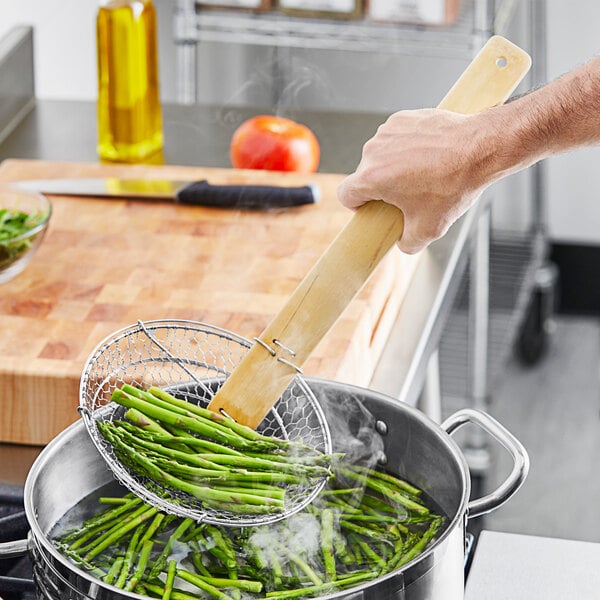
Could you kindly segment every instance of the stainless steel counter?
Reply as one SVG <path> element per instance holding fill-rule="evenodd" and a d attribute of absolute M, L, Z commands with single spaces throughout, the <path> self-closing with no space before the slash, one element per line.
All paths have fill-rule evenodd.
<path fill-rule="evenodd" d="M 436 349 L 467 259 L 470 237 L 481 209 L 481 204 L 455 224 L 444 238 L 427 249 L 414 276 L 384 352 L 374 374 L 370 387 L 412 404 L 416 404 L 423 385 L 429 359 Z M 59 101 L 37 101 L 36 106 L 0 146 L 0 159 L 17 158 L 83 162 L 96 161 L 95 103 L 89 102 Z M 252 110 L 229 107 L 166 105 L 164 109 L 165 163 L 179 165 L 229 167 L 228 147 L 231 134 L 240 122 L 253 114 Z M 313 129 L 320 141 L 322 153 L 321 172 L 350 173 L 359 161 L 363 143 L 373 134 L 386 115 L 358 113 L 297 112 L 285 114 L 305 123 Z M 15 482 L 24 479 L 32 459 L 31 451 L 18 452 L 14 447 L 0 444 L 0 481 Z M 3 465 L 12 464 L 10 472 Z"/>
<path fill-rule="evenodd" d="M 600 596 L 600 572 L 597 567 L 600 562 L 600 544 L 595 543 L 486 531 L 480 535 L 466 587 L 465 600 L 597 600 Z"/>
<path fill-rule="evenodd" d="M 9 158 L 26 158 L 61 161 L 96 162 L 96 106 L 94 102 L 45 100 L 38 99 L 33 109 L 0 146 L 0 161 Z M 167 104 L 162 107 L 165 142 L 162 160 L 166 164 L 190 166 L 231 167 L 229 156 L 229 143 L 236 126 L 257 112 L 251 109 L 226 106 L 212 106 Z M 362 144 L 374 134 L 377 127 L 388 115 L 365 113 L 313 112 L 287 111 L 285 116 L 304 122 L 317 134 L 321 147 L 320 172 L 351 172 L 361 157 Z"/>

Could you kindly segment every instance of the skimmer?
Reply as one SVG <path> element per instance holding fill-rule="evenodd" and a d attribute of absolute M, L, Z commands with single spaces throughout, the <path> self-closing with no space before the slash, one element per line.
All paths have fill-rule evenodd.
<path fill-rule="evenodd" d="M 277 521 L 300 510 L 312 501 L 325 485 L 327 478 L 311 480 L 310 484 L 287 485 L 285 511 L 261 515 L 245 515 L 206 507 L 194 496 L 172 490 L 126 466 L 116 455 L 112 446 L 99 431 L 97 422 L 121 419 L 126 409 L 110 400 L 114 390 L 127 383 L 144 388 L 157 385 L 179 398 L 205 407 L 224 381 L 240 362 L 252 343 L 235 334 L 214 326 L 186 320 L 157 320 L 138 323 L 119 330 L 105 338 L 91 353 L 85 365 L 80 385 L 80 412 L 91 438 L 119 482 L 148 503 L 166 512 L 211 523 L 237 526 L 265 524 Z M 301 441 L 319 451 L 328 454 L 332 451 L 329 430 L 321 407 L 306 382 L 299 376 L 294 379 L 257 429 L 260 433 L 292 441 Z"/>

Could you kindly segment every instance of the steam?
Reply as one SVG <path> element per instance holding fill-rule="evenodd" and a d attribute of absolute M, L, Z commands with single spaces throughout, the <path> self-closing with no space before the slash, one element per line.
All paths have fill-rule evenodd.
<path fill-rule="evenodd" d="M 344 463 L 357 464 L 372 468 L 384 457 L 384 445 L 383 440 L 376 427 L 376 419 L 360 400 L 358 396 L 353 394 L 335 394 L 330 398 L 324 391 L 319 398 L 329 426 L 334 445 L 334 452 L 344 453 Z M 293 515 L 273 525 L 257 527 L 252 533 L 248 542 L 267 557 L 272 557 L 275 551 L 284 573 L 292 572 L 303 562 L 312 567 L 317 566 L 322 558 L 322 550 L 320 546 L 321 523 L 319 518 L 309 510 Z M 362 488 L 352 494 L 351 502 L 359 503 L 365 492 Z M 335 536 L 339 539 L 342 535 L 338 515 L 334 519 Z M 338 481 L 341 486 L 356 488 L 357 482 L 353 480 L 346 483 Z M 399 516 L 403 511 L 399 508 Z"/>
<path fill-rule="evenodd" d="M 330 100 L 334 92 L 334 88 L 331 83 L 329 78 L 322 68 L 297 56 L 292 56 L 289 60 L 285 60 L 283 66 L 279 67 L 282 72 L 286 73 L 287 79 L 280 82 L 280 91 L 275 103 L 278 111 L 292 108 L 297 109 L 303 107 L 302 97 L 304 92 L 310 92 L 321 100 Z"/>
<path fill-rule="evenodd" d="M 302 108 L 306 105 L 304 98 L 306 94 L 326 101 L 331 99 L 336 90 L 324 70 L 316 64 L 289 52 L 290 49 L 277 47 L 271 50 L 271 57 L 258 63 L 251 72 L 247 80 L 242 83 L 225 102 L 219 117 L 221 122 L 229 127 L 236 127 L 247 117 L 247 113 L 236 108 L 242 106 L 267 106 L 272 113 L 278 115 Z"/>
<path fill-rule="evenodd" d="M 322 393 L 319 397 L 335 446 L 333 451 L 344 453 L 346 462 L 373 468 L 384 456 L 384 442 L 376 427 L 376 420 L 372 413 L 366 408 L 357 395 L 353 394 L 337 394 L 332 398 L 328 398 L 326 393 Z"/>
<path fill-rule="evenodd" d="M 250 537 L 250 544 L 259 549 L 268 556 L 274 549 L 284 568 L 290 561 L 289 554 L 305 555 L 309 557 L 317 556 L 320 550 L 320 521 L 310 513 L 297 513 L 274 527 L 258 527 Z M 290 554 L 279 552 L 277 547 L 283 545 Z"/>

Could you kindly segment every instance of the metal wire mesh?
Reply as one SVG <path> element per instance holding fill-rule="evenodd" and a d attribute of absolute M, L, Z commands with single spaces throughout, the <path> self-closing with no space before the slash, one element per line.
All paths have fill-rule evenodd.
<path fill-rule="evenodd" d="M 179 493 L 135 472 L 120 461 L 97 427 L 99 421 L 122 419 L 125 409 L 111 401 L 112 391 L 125 384 L 146 388 L 156 385 L 185 400 L 205 407 L 232 370 L 237 366 L 251 345 L 249 341 L 228 331 L 198 322 L 179 320 L 162 320 L 137 323 L 113 333 L 102 341 L 90 355 L 85 365 L 80 385 L 80 412 L 91 438 L 117 479 L 131 491 L 148 503 L 166 512 L 217 524 L 242 526 L 271 523 L 287 517 L 303 508 L 315 498 L 326 483 L 326 479 L 286 487 L 286 505 L 283 513 L 260 515 L 241 515 L 204 506 L 199 499 L 184 493 Z M 293 441 L 299 440 L 324 453 L 331 453 L 331 439 L 323 411 L 307 384 L 297 376 L 258 428 L 259 433 Z"/>
<path fill-rule="evenodd" d="M 505 373 L 506 361 L 510 358 L 533 286 L 535 270 L 541 265 L 544 249 L 540 240 L 528 232 L 522 233 L 496 229 L 492 234 L 489 261 L 489 331 L 487 363 L 488 367 L 487 376 L 491 393 L 500 382 Z M 449 415 L 466 405 L 471 395 L 469 375 L 469 298 L 471 277 L 468 268 L 464 273 L 451 312 L 440 341 L 440 375 L 445 415 Z"/>

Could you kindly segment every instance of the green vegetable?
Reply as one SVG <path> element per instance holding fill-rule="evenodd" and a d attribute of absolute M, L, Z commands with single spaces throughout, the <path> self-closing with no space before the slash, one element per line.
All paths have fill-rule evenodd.
<path fill-rule="evenodd" d="M 165 587 L 162 596 L 162 600 L 170 600 L 171 595 L 174 581 L 177 569 L 177 562 L 174 560 L 170 560 L 168 564 L 167 574 L 167 578 L 165 583 Z"/>
<path fill-rule="evenodd" d="M 5 208 L 0 208 L 0 270 L 4 269 L 29 250 L 36 236 L 23 239 L 19 238 L 38 226 L 43 222 L 47 215 L 44 213 L 40 213 L 33 215 L 21 211 Z"/>
<path fill-rule="evenodd" d="M 286 507 L 286 492 L 290 486 L 313 486 L 332 475 L 331 465 L 340 459 L 341 455 L 326 455 L 300 443 L 264 436 L 223 416 L 171 395 L 160 388 L 153 387 L 145 390 L 126 384 L 112 393 L 112 400 L 126 408 L 125 420 L 98 422 L 97 426 L 102 435 L 112 446 L 118 458 L 130 469 L 154 482 L 167 497 L 180 498 L 182 491 L 189 496 L 188 505 L 197 506 L 199 502 L 205 508 L 245 515 L 275 514 L 283 512 Z"/>
<path fill-rule="evenodd" d="M 323 561 L 325 572 L 326 581 L 334 581 L 336 577 L 335 557 L 333 541 L 334 535 L 334 514 L 332 509 L 326 508 L 321 513 L 321 548 L 323 556 Z"/>
<path fill-rule="evenodd" d="M 154 543 L 150 540 L 147 540 L 142 543 L 141 551 L 139 555 L 138 562 L 134 573 L 124 589 L 127 591 L 133 591 L 144 576 L 153 547 Z"/>
<path fill-rule="evenodd" d="M 191 600 L 194 596 L 224 600 L 310 598 L 347 589 L 395 570 L 416 558 L 435 540 L 445 521 L 426 505 L 419 490 L 389 474 L 342 462 L 333 466 L 334 476 L 313 503 L 297 514 L 275 524 L 251 527 L 225 527 L 201 523 L 160 513 L 126 494 L 125 499 L 101 497 L 99 512 L 76 528 L 57 537 L 55 544 L 70 559 L 105 581 L 143 595 L 170 600 Z M 361 486 L 347 488 L 348 479 Z M 189 593 L 190 586 L 196 587 L 196 593 Z"/>

